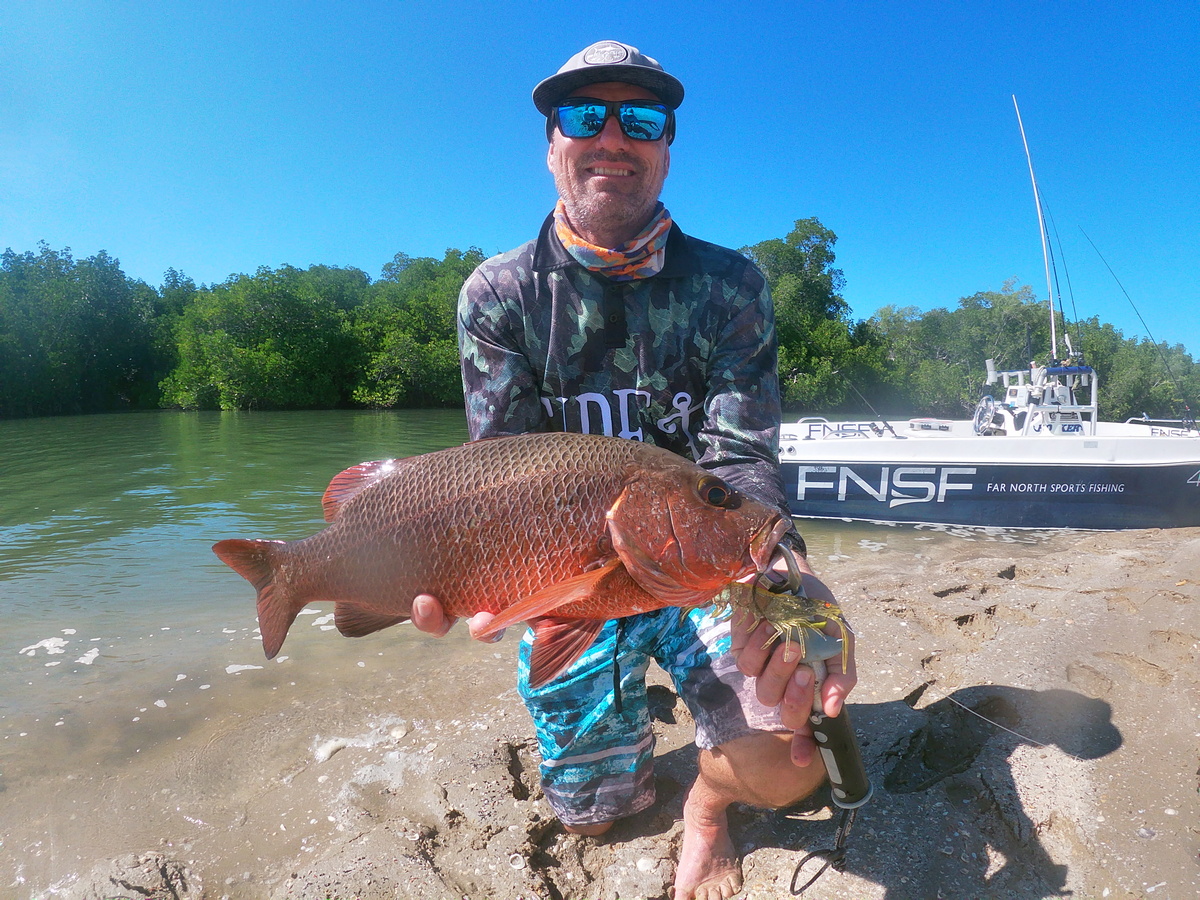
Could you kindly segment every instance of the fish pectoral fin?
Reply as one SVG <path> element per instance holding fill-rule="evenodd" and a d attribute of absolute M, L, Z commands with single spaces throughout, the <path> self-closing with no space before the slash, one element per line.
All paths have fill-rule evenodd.
<path fill-rule="evenodd" d="M 360 492 L 394 471 L 408 460 L 387 459 L 360 463 L 343 471 L 332 479 L 322 498 L 323 520 L 331 523 L 336 519 L 344 505 Z"/>
<path fill-rule="evenodd" d="M 548 616 L 539 618 L 532 623 L 534 632 L 530 658 L 529 684 L 531 688 L 539 688 L 550 682 L 580 657 L 594 642 L 605 622 L 600 619 L 570 619 Z"/>
<path fill-rule="evenodd" d="M 559 581 L 532 594 L 500 612 L 489 624 L 486 631 L 482 632 L 478 637 L 489 637 L 503 628 L 550 614 L 560 607 L 590 599 L 611 579 L 625 577 L 625 568 L 619 559 L 613 559 L 596 569 Z"/>
<path fill-rule="evenodd" d="M 340 602 L 335 605 L 334 622 L 341 635 L 348 637 L 361 637 L 410 620 L 408 615 L 389 615 L 376 612 L 356 605 Z"/>

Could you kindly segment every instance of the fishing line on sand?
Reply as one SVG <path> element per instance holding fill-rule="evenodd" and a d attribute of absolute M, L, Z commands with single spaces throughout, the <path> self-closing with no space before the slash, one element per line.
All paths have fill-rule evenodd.
<path fill-rule="evenodd" d="M 987 723 L 1018 738 L 1024 742 L 1041 749 L 1051 749 L 1051 745 L 1043 743 L 991 719 L 969 706 L 956 699 L 951 694 L 943 694 L 936 700 L 946 700 Z M 1064 755 L 1081 762 L 1087 761 L 1063 749 L 1059 748 Z M 924 682 L 922 690 L 929 688 L 937 683 L 936 680 Z M 909 670 L 914 674 L 918 674 L 913 670 Z"/>
<path fill-rule="evenodd" d="M 796 864 L 789 885 L 789 891 L 792 896 L 800 896 L 810 887 L 829 869 L 842 873 L 848 864 L 846 858 L 848 838 L 858 811 L 858 805 L 851 807 L 842 806 L 842 814 L 835 834 L 833 847 L 812 850 Z M 986 716 L 948 694 L 934 690 L 937 701 L 945 700 L 989 724 L 1039 749 L 1049 749 L 1050 745 L 1033 739 Z M 805 878 L 806 867 L 816 860 L 822 864 L 810 875 Z M 936 681 L 925 681 L 919 689 L 923 693 L 933 687 Z M 1082 758 L 1063 749 L 1063 754 L 1077 761 L 1084 762 Z"/>
<path fill-rule="evenodd" d="M 794 896 L 800 896 L 830 868 L 839 872 L 844 871 L 846 864 L 846 843 L 858 809 L 844 809 L 837 829 L 833 848 L 812 851 L 802 858 L 795 868 L 789 887 L 790 893 Z M 805 866 L 812 860 L 825 860 L 820 868 L 801 885 L 797 885 Z"/>
<path fill-rule="evenodd" d="M 1024 742 L 1041 749 L 1051 749 L 1051 745 L 1038 741 L 1027 735 L 1006 726 L 990 718 L 955 698 L 950 694 L 934 689 L 938 682 L 937 678 L 930 680 L 924 680 L 918 690 L 922 692 L 933 689 L 931 692 L 936 695 L 936 700 L 945 700 L 998 729 L 1008 733 Z M 1060 748 L 1061 752 L 1065 755 L 1080 762 L 1087 761 L 1082 758 Z M 898 667 L 906 669 L 910 674 L 922 678 L 922 674 L 918 671 L 895 663 Z M 844 619 L 839 624 L 852 634 L 857 634 Z M 781 635 L 775 635 L 770 639 L 772 643 L 779 639 Z"/>
<path fill-rule="evenodd" d="M 830 868 L 840 873 L 846 869 L 848 838 L 859 808 L 869 800 L 872 792 L 857 740 L 845 710 L 834 720 L 827 720 L 814 697 L 814 712 L 810 720 L 818 747 L 829 774 L 833 804 L 843 810 L 835 833 L 833 846 L 809 851 L 795 866 L 789 884 L 790 895 L 797 897 L 803 894 Z M 1045 750 L 1050 746 L 988 717 L 947 693 L 934 689 L 933 694 L 937 701 L 946 700 L 979 719 L 1029 745 Z M 799 634 L 804 662 L 813 668 L 818 688 L 825 675 L 825 664 L 819 656 L 810 660 L 802 628 Z M 920 687 L 906 695 L 903 702 L 912 705 L 937 683 L 935 679 L 923 681 Z M 793 570 L 788 584 L 767 588 L 773 592 L 790 593 L 801 589 L 798 573 Z M 843 638 L 855 634 L 838 610 L 835 622 L 843 630 Z M 769 640 L 767 646 L 781 638 L 788 640 L 782 630 Z M 1063 749 L 1064 756 L 1082 762 L 1082 758 Z M 814 872 L 809 863 L 819 863 Z M 908 669 L 912 675 L 920 675 L 916 670 Z M 848 764 L 847 772 L 839 771 Z"/>

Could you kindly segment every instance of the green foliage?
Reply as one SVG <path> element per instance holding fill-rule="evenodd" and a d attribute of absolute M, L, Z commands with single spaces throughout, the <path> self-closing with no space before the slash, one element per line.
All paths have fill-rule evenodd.
<path fill-rule="evenodd" d="M 890 349 L 892 363 L 889 375 L 893 413 L 960 417 L 972 411 L 980 396 L 986 392 L 986 360 L 992 357 L 997 370 L 1024 369 L 1034 361 L 1044 365 L 1051 361 L 1051 340 L 1046 303 L 1038 301 L 1029 285 L 1016 288 L 1012 280 L 996 292 L 982 292 L 960 299 L 957 310 L 935 309 L 921 314 L 913 308 L 883 307 L 871 321 Z M 1099 402 L 1102 418 L 1119 421 L 1145 412 L 1152 417 L 1178 417 L 1184 413 L 1184 397 L 1195 397 L 1200 384 L 1200 372 L 1182 346 L 1171 347 L 1125 338 L 1120 331 L 1093 318 L 1069 329 L 1061 322 L 1058 327 L 1060 342 L 1069 331 L 1074 349 L 1099 373 Z M 1065 341 L 1059 352 L 1065 356 Z"/>
<path fill-rule="evenodd" d="M 798 220 L 788 237 L 760 242 L 743 250 L 763 271 L 770 282 L 780 347 L 779 374 L 784 405 L 811 411 L 833 412 L 858 402 L 852 390 L 870 390 L 884 378 L 884 350 L 869 324 L 851 322 L 848 305 L 839 293 L 846 283 L 842 270 L 834 268 L 836 235 L 814 218 Z"/>
<path fill-rule="evenodd" d="M 86 260 L 74 261 L 69 248 L 56 252 L 43 243 L 38 253 L 5 251 L 0 262 L 0 417 L 105 411 L 149 405 L 157 401 L 154 344 L 155 291 L 142 282 L 129 279 L 120 270 L 119 262 L 102 251 Z"/>
<path fill-rule="evenodd" d="M 164 403 L 185 408 L 311 408 L 354 404 L 380 407 L 456 405 L 462 402 L 454 313 L 461 284 L 484 256 L 477 248 L 464 252 L 450 249 L 442 260 L 398 255 L 383 268 L 383 277 L 374 283 L 360 270 L 315 266 L 303 271 L 286 266 L 277 270 L 261 269 L 253 276 L 240 275 L 220 285 L 193 291 L 172 331 L 179 361 L 163 385 Z M 176 277 L 169 284 L 171 298 L 189 288 Z M 164 303 L 169 310 L 168 287 L 164 286 Z"/>
<path fill-rule="evenodd" d="M 163 403 L 188 409 L 325 408 L 339 405 L 351 391 L 357 358 L 344 307 L 354 307 L 367 286 L 365 273 L 314 266 L 305 272 L 286 265 L 277 270 L 260 268 L 254 276 L 238 275 L 217 286 L 197 293 L 174 328 L 179 362 L 163 385 Z"/>
<path fill-rule="evenodd" d="M 788 297 L 785 304 L 794 307 L 795 314 L 813 320 L 827 319 L 844 320 L 848 317 L 849 307 L 839 293 L 845 286 L 845 277 L 840 269 L 834 268 L 836 235 L 814 218 L 796 220 L 792 231 L 783 239 L 770 239 L 746 248 L 742 252 L 754 260 L 770 282 L 778 307 L 780 295 Z"/>
<path fill-rule="evenodd" d="M 124 275 L 117 260 L 102 252 L 81 262 L 42 243 L 38 251 L 0 255 L 0 418 L 163 406 L 190 408 L 320 408 L 354 404 L 376 407 L 459 405 L 462 400 L 455 326 L 456 299 L 463 281 L 485 256 L 478 249 L 448 250 L 441 260 L 396 254 L 375 282 L 360 269 L 325 266 L 266 268 L 207 287 L 170 268 L 158 290 Z M 836 235 L 814 218 L 798 220 L 788 236 L 761 242 L 742 250 L 762 268 L 772 287 L 780 349 L 779 371 L 785 406 L 811 413 L 963 416 L 985 391 L 985 359 L 993 358 L 998 369 L 1018 369 L 1050 357 L 1049 318 L 1029 287 L 1010 283 L 960 299 L 954 309 L 883 308 L 867 321 L 854 321 L 842 295 L 846 278 L 835 265 Z M 1186 400 L 1200 396 L 1200 370 L 1184 348 L 1125 338 L 1119 330 L 1093 317 L 1070 329 L 1073 344 L 1100 374 L 1102 416 L 1110 420 L 1143 415 L 1171 418 L 1187 413 Z"/>
<path fill-rule="evenodd" d="M 366 356 L 365 370 L 352 396 L 356 403 L 376 407 L 459 405 L 463 401 L 455 321 L 457 298 L 463 282 L 485 256 L 473 247 L 464 253 L 450 248 L 440 262 L 431 258 L 411 258 L 401 253 L 383 267 L 383 275 L 370 299 L 355 312 L 354 333 Z"/>
<path fill-rule="evenodd" d="M 1028 285 L 1017 289 L 1011 281 L 998 292 L 980 292 L 960 300 L 958 310 L 935 309 L 922 314 L 913 308 L 884 307 L 871 321 L 890 349 L 892 363 L 888 380 L 891 388 L 888 412 L 958 417 L 971 413 L 984 391 L 987 358 L 994 359 L 997 370 L 1026 368 L 1040 348 L 1049 348 L 1049 325 L 1044 306 L 1038 305 Z"/>
<path fill-rule="evenodd" d="M 1084 350 L 1088 362 L 1101 373 L 1099 402 L 1105 418 L 1121 420 L 1146 414 L 1153 418 L 1176 418 L 1182 416 L 1200 392 L 1200 371 L 1182 345 L 1155 344 L 1148 340 L 1126 339 L 1118 329 L 1093 317 L 1080 323 L 1072 339 Z"/>

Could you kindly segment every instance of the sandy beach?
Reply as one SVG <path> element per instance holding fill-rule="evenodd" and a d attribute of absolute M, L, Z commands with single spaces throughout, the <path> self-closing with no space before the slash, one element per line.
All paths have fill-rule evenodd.
<path fill-rule="evenodd" d="M 598 841 L 565 835 L 537 789 L 537 747 L 514 685 L 515 634 L 493 647 L 453 634 L 444 645 L 401 627 L 355 642 L 316 632 L 289 637 L 285 665 L 249 658 L 233 692 L 190 672 L 157 709 L 148 704 L 134 728 L 127 710 L 91 708 L 85 726 L 70 719 L 30 724 L 19 761 L 7 757 L 0 780 L 0 898 L 228 898 L 232 900 L 439 898 L 646 899 L 667 897 L 679 843 L 682 795 L 695 772 L 688 713 L 664 682 L 658 688 L 657 804 Z M 813 546 L 813 566 L 835 589 L 858 633 L 860 684 L 849 705 L 875 791 L 850 833 L 845 871 L 827 871 L 803 896 L 813 898 L 1195 898 L 1200 891 L 1200 529 L 1062 534 L 1025 544 L 987 535 L 848 556 L 829 546 Z M 746 898 L 788 897 L 794 868 L 805 853 L 832 845 L 836 822 L 823 792 L 802 808 L 782 812 L 734 811 L 735 836 L 745 856 Z"/>

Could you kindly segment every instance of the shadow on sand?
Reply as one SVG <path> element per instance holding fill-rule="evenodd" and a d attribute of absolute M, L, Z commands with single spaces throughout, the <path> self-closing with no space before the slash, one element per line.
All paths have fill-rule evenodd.
<path fill-rule="evenodd" d="M 1044 831 L 1056 827 L 1054 815 L 1070 816 L 1069 808 L 1035 820 L 1026 809 L 1031 783 L 1053 785 L 1068 796 L 1086 796 L 1088 783 L 1082 762 L 1109 755 L 1121 746 L 1122 736 L 1112 722 L 1110 704 L 1067 690 L 1036 690 L 994 685 L 967 687 L 918 709 L 927 684 L 901 701 L 849 706 L 875 793 L 860 811 L 848 840 L 845 871 L 883 886 L 887 900 L 931 900 L 935 898 L 999 898 L 1029 900 L 1068 895 L 1068 867 L 1055 862 L 1043 844 Z M 744 849 L 774 848 L 793 852 L 782 882 L 789 883 L 795 866 L 808 851 L 832 847 L 840 811 L 832 820 L 820 811 L 830 806 L 828 793 L 823 790 L 797 809 L 772 813 L 741 812 L 734 817 L 735 836 Z M 663 755 L 658 762 L 662 780 L 687 784 L 694 773 L 694 746 Z M 819 898 L 837 891 L 838 872 L 830 869 L 804 895 Z M 820 866 L 812 862 L 795 884 L 800 885 Z M 1017 779 L 1017 755 L 1025 758 L 1022 781 Z M 676 795 L 659 799 L 668 808 L 682 800 Z"/>

